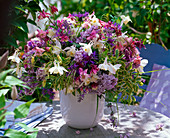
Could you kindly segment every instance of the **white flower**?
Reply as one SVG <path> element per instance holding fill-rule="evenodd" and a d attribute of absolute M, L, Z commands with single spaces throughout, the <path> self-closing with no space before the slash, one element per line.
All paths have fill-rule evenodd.
<path fill-rule="evenodd" d="M 91 24 L 95 26 L 101 26 L 101 23 L 100 25 L 99 20 L 100 19 L 96 18 L 95 14 L 91 20 Z"/>
<path fill-rule="evenodd" d="M 144 73 L 143 68 L 148 64 L 148 60 L 146 59 L 142 59 L 140 63 L 140 65 L 137 69 L 140 73 Z"/>
<path fill-rule="evenodd" d="M 107 62 L 107 58 L 106 56 L 104 63 L 103 64 L 99 64 L 98 68 L 106 71 L 107 70 L 109 69 L 109 64 Z"/>
<path fill-rule="evenodd" d="M 65 68 L 59 65 L 59 63 L 58 61 L 56 65 L 56 61 L 54 61 L 54 67 L 50 68 L 49 70 L 50 74 L 58 74 L 59 72 L 60 76 L 63 75 L 64 72 L 62 71 L 68 72 Z"/>
<path fill-rule="evenodd" d="M 106 71 L 108 70 L 111 74 L 115 74 L 117 70 L 121 67 L 121 64 L 112 65 L 111 63 L 107 63 L 107 58 L 106 56 L 104 63 L 99 65 L 98 68 L 99 68 Z"/>
<path fill-rule="evenodd" d="M 102 25 L 99 23 L 99 19 L 95 17 L 97 16 L 94 15 L 94 11 L 90 16 L 89 14 L 89 18 L 91 22 L 91 25 L 100 26 Z"/>
<path fill-rule="evenodd" d="M 127 34 L 127 30 L 126 32 L 122 33 L 122 35 L 118 36 L 116 39 L 121 42 L 123 43 L 127 42 L 125 40 L 125 38 L 129 36 L 125 35 Z"/>
<path fill-rule="evenodd" d="M 20 63 L 20 58 L 18 56 L 19 52 L 18 54 L 18 50 L 16 50 L 13 55 L 14 56 L 11 56 L 7 59 L 10 60 L 13 62 Z"/>
<path fill-rule="evenodd" d="M 98 78 L 99 79 L 98 75 L 93 74 L 90 79 L 91 82 L 93 82 L 97 83 Z"/>
<path fill-rule="evenodd" d="M 92 53 L 92 51 L 91 47 L 93 44 L 92 40 L 89 44 L 81 43 L 78 44 L 83 45 L 83 50 L 88 53 L 89 57 Z"/>
<path fill-rule="evenodd" d="M 27 72 L 24 67 L 19 68 L 21 67 L 19 67 L 19 63 L 17 63 L 17 68 L 14 69 L 12 73 L 16 72 L 18 78 L 20 78 L 21 77 L 23 72 L 27 73 Z"/>
<path fill-rule="evenodd" d="M 102 48 L 105 48 L 104 41 L 98 40 L 100 41 L 93 41 L 94 43 L 93 47 L 96 48 L 98 48 L 99 52 L 100 50 L 101 52 Z"/>
<path fill-rule="evenodd" d="M 72 47 L 67 47 L 63 50 L 69 50 L 67 52 L 67 56 L 69 56 L 74 57 L 74 56 L 76 52 L 75 46 L 70 46 Z"/>
<path fill-rule="evenodd" d="M 118 69 L 120 69 L 121 65 L 122 64 L 111 65 L 113 64 L 109 63 L 109 71 L 111 74 L 115 74 Z"/>
<path fill-rule="evenodd" d="M 122 18 L 121 25 L 122 26 L 124 22 L 125 26 L 130 20 L 132 22 L 129 16 L 127 16 L 121 15 L 121 20 Z"/>
<path fill-rule="evenodd" d="M 53 47 L 52 53 L 57 54 L 55 55 L 59 55 L 61 50 L 62 50 L 61 47 L 61 45 L 59 41 L 57 40 L 55 40 L 56 44 L 57 45 Z"/>
<path fill-rule="evenodd" d="M 74 90 L 72 86 L 70 85 L 67 89 L 67 93 L 71 93 L 75 91 Z"/>
<path fill-rule="evenodd" d="M 50 37 L 50 38 L 54 36 L 56 32 L 52 29 L 50 29 L 48 30 L 49 34 L 48 32 L 48 37 Z"/>

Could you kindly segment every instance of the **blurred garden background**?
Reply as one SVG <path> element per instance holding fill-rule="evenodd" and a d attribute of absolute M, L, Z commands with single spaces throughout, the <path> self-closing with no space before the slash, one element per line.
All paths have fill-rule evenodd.
<path fill-rule="evenodd" d="M 169 33 L 168 31 L 170 27 L 169 25 L 170 15 L 170 6 L 167 0 L 123 0 L 125 1 L 117 0 L 19 0 L 15 1 L 5 0 L 0 0 L 1 9 L 0 7 L 1 19 L 1 28 L 0 43 L 1 47 L 0 54 L 1 56 L 7 48 L 10 50 L 10 54 L 14 52 L 14 48 L 22 47 L 23 48 L 25 44 L 26 40 L 34 35 L 35 31 L 40 28 L 45 29 L 46 25 L 44 23 L 48 24 L 46 20 L 38 21 L 37 16 L 38 16 L 38 12 L 44 9 L 47 13 L 49 10 L 47 5 L 54 5 L 58 8 L 59 12 L 57 13 L 55 19 L 60 18 L 64 16 L 69 16 L 66 14 L 75 12 L 77 13 L 81 12 L 82 13 L 86 11 L 90 13 L 94 11 L 97 18 L 101 19 L 105 21 L 110 21 L 108 20 L 120 22 L 121 20 L 120 15 L 130 16 L 131 21 L 128 25 L 124 26 L 123 30 L 127 30 L 132 37 L 136 37 L 143 40 L 144 44 L 157 43 L 161 45 L 166 49 L 170 49 L 169 40 Z"/>

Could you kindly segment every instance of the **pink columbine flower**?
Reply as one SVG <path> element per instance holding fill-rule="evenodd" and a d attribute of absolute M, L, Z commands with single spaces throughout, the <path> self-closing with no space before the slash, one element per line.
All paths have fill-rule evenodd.
<path fill-rule="evenodd" d="M 46 18 L 50 18 L 49 17 L 51 14 L 45 12 L 43 8 L 43 11 L 41 12 L 40 13 L 38 17 L 38 20 Z"/>
<path fill-rule="evenodd" d="M 54 14 L 56 12 L 58 12 L 57 6 L 56 8 L 53 4 L 53 6 L 50 6 L 51 10 L 51 13 Z"/>
<path fill-rule="evenodd" d="M 93 65 L 93 63 L 91 66 L 92 68 L 90 72 L 90 74 L 98 74 L 96 73 L 100 70 L 99 69 L 97 65 Z"/>
<path fill-rule="evenodd" d="M 63 35 L 61 37 L 60 35 L 61 41 L 62 42 L 67 42 L 69 38 L 67 37 L 69 36 Z"/>
<path fill-rule="evenodd" d="M 41 30 L 37 30 L 38 32 L 37 37 L 44 38 L 45 38 L 47 34 L 46 31 Z"/>
<path fill-rule="evenodd" d="M 90 77 L 89 73 L 88 75 L 87 73 L 87 69 L 84 70 L 84 72 L 82 68 L 79 68 L 80 78 L 81 81 L 85 81 L 86 79 Z"/>
<path fill-rule="evenodd" d="M 42 54 L 45 50 L 41 48 L 37 47 L 34 48 L 35 54 L 35 56 L 42 56 Z"/>

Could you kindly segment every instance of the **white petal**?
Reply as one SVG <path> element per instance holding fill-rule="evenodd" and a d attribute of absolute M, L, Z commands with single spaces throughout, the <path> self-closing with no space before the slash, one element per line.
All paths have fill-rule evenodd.
<path fill-rule="evenodd" d="M 148 64 L 148 60 L 147 59 L 143 59 L 142 61 L 141 59 L 141 64 L 139 64 L 143 67 L 144 67 Z"/>

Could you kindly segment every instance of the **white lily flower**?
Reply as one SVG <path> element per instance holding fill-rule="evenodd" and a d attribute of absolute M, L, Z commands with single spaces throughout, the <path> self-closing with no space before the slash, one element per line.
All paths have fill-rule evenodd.
<path fill-rule="evenodd" d="M 89 44 L 81 43 L 78 44 L 83 45 L 83 50 L 88 53 L 89 57 L 92 53 L 92 51 L 91 47 L 93 44 L 92 40 Z"/>
<path fill-rule="evenodd" d="M 121 26 L 123 25 L 124 22 L 125 26 L 130 20 L 132 22 L 129 16 L 121 15 L 121 19 L 122 19 L 120 27 Z"/>
<path fill-rule="evenodd" d="M 67 56 L 69 56 L 74 57 L 74 56 L 76 52 L 75 46 L 70 46 L 72 47 L 67 47 L 63 50 L 69 50 L 67 52 Z"/>
<path fill-rule="evenodd" d="M 109 69 L 109 64 L 107 62 L 107 58 L 106 56 L 104 63 L 103 64 L 99 64 L 98 68 L 106 71 L 107 70 Z"/>
<path fill-rule="evenodd" d="M 54 61 L 54 67 L 50 68 L 49 70 L 50 74 L 58 74 L 59 72 L 60 76 L 63 75 L 64 72 L 62 71 L 68 72 L 65 68 L 59 65 L 59 63 L 58 61 L 56 65 L 56 61 Z"/>
<path fill-rule="evenodd" d="M 144 72 L 143 68 L 148 64 L 148 60 L 146 59 L 142 59 L 140 63 L 140 65 L 137 69 L 140 73 L 144 73 Z"/>
<path fill-rule="evenodd" d="M 121 64 L 111 65 L 113 64 L 109 63 L 109 72 L 112 74 L 116 74 L 116 72 L 119 68 L 120 70 Z"/>
<path fill-rule="evenodd" d="M 14 56 L 11 56 L 7 59 L 10 60 L 13 62 L 20 63 L 20 58 L 18 56 L 19 52 L 18 54 L 18 50 L 16 50 L 13 55 Z"/>
<path fill-rule="evenodd" d="M 57 40 L 55 40 L 56 46 L 53 47 L 52 53 L 57 54 L 55 55 L 59 55 L 61 50 L 62 50 L 61 47 L 61 45 L 59 41 Z"/>

